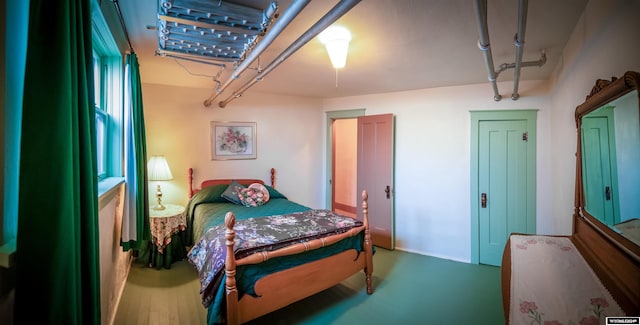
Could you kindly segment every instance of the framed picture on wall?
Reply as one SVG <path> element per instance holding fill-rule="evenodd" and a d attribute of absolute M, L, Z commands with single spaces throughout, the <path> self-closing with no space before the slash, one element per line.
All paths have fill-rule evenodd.
<path fill-rule="evenodd" d="M 257 143 L 256 130 L 256 122 L 225 122 L 211 121 L 211 144 L 212 160 L 257 159 L 256 145 Z"/>

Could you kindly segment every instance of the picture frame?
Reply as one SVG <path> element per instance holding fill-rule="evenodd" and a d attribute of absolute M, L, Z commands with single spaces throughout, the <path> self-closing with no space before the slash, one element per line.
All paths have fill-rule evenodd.
<path fill-rule="evenodd" d="M 257 159 L 257 139 L 256 122 L 231 122 L 211 121 L 211 148 L 212 160 L 228 160 L 253 159 Z"/>

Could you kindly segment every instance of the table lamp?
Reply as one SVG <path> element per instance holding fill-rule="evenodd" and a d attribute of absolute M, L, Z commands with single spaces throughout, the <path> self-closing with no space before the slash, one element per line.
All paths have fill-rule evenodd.
<path fill-rule="evenodd" d="M 148 179 L 151 181 L 163 181 L 172 180 L 172 176 L 171 171 L 167 162 L 164 156 L 160 155 L 156 156 L 153 156 L 149 159 L 148 164 Z M 161 200 L 162 194 L 160 185 L 158 182 L 156 193 L 157 201 L 157 205 L 152 210 L 164 210 L 165 206 L 162 205 Z"/>

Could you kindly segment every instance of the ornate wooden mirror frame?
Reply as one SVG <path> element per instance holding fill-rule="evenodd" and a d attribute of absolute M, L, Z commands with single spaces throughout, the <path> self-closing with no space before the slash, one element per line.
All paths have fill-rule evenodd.
<path fill-rule="evenodd" d="M 609 80 L 598 79 L 584 103 L 576 107 L 575 116 L 577 131 L 576 174 L 575 191 L 575 203 L 573 229 L 573 238 L 585 258 L 613 295 L 624 301 L 618 301 L 623 309 L 627 312 L 636 313 L 640 310 L 640 246 L 621 235 L 600 221 L 586 210 L 585 190 L 583 185 L 582 142 L 581 131 L 583 116 L 624 95 L 636 90 L 640 98 L 640 72 L 628 71 L 620 78 L 613 78 Z"/>

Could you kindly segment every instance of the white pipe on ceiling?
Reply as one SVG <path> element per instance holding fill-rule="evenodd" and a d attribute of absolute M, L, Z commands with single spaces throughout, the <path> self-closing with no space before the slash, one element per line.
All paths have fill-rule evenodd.
<path fill-rule="evenodd" d="M 514 90 L 511 98 L 516 101 L 519 97 L 518 90 L 521 68 L 525 67 L 536 66 L 540 67 L 546 63 L 546 55 L 545 50 L 542 50 L 540 58 L 536 61 L 522 61 L 523 49 L 525 35 L 528 0 L 520 0 L 518 14 L 518 29 L 514 39 L 514 44 L 516 47 L 516 59 L 514 63 L 504 63 L 500 65 L 499 70 L 495 70 L 490 46 L 487 19 L 487 0 L 476 0 L 476 11 L 478 19 L 480 34 L 480 39 L 478 42 L 479 49 L 483 51 L 489 77 L 488 78 L 492 85 L 494 93 L 494 100 L 499 101 L 503 97 L 499 94 L 497 86 L 497 78 L 499 74 L 507 69 L 514 68 Z"/>
<path fill-rule="evenodd" d="M 476 0 L 476 12 L 479 24 L 480 38 L 478 42 L 478 47 L 483 53 L 488 72 L 488 79 L 491 83 L 494 93 L 494 100 L 499 101 L 502 97 L 499 93 L 497 86 L 496 79 L 497 77 L 495 71 L 493 59 L 490 46 L 487 19 L 487 0 Z"/>
<path fill-rule="evenodd" d="M 209 107 L 216 97 L 224 91 L 233 81 L 237 80 L 240 76 L 259 56 L 275 39 L 303 9 L 311 0 L 295 0 L 285 11 L 282 15 L 276 22 L 270 30 L 266 33 L 264 37 L 250 53 L 247 57 L 233 72 L 226 82 L 219 87 L 213 95 L 204 101 L 204 106 Z"/>
<path fill-rule="evenodd" d="M 362 0 L 342 0 L 337 4 L 326 14 L 305 32 L 266 67 L 261 71 L 258 74 L 254 79 L 250 80 L 224 100 L 219 103 L 219 107 L 223 108 L 234 99 L 240 97 L 249 88 L 262 79 L 275 68 L 317 35 L 332 24 Z"/>
<path fill-rule="evenodd" d="M 544 49 L 541 51 L 540 58 L 536 61 L 529 61 L 521 62 L 521 67 L 529 67 L 536 66 L 540 67 L 546 63 L 546 52 Z M 508 69 L 516 68 L 515 67 L 515 63 L 502 63 L 496 72 L 496 77 L 498 77 L 500 73 Z"/>
<path fill-rule="evenodd" d="M 528 0 L 519 0 L 518 21 L 518 29 L 516 34 L 514 37 L 514 44 L 516 48 L 516 55 L 514 75 L 514 85 L 513 92 L 511 98 L 516 101 L 519 97 L 518 90 L 522 60 L 525 32 L 527 16 L 528 4 Z"/>

